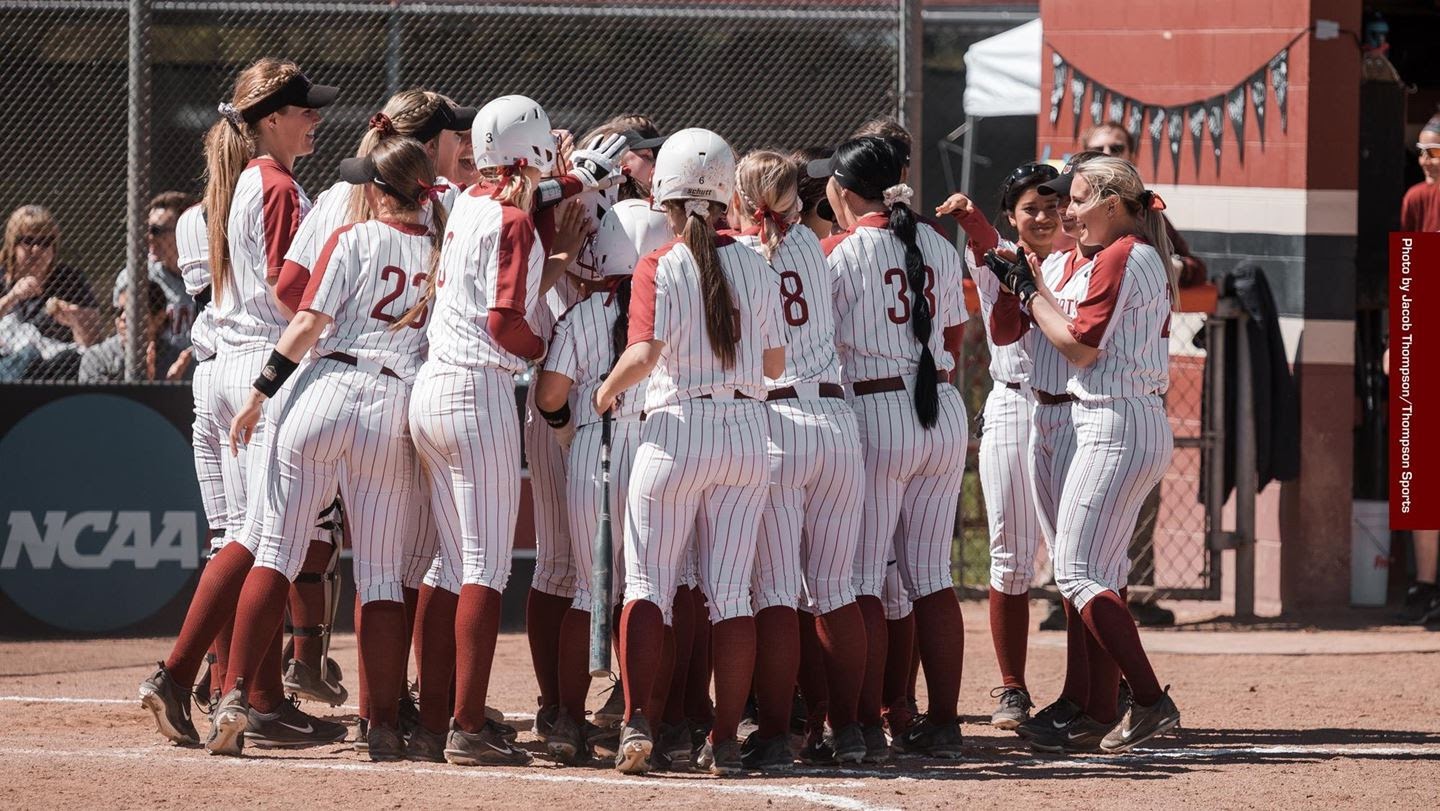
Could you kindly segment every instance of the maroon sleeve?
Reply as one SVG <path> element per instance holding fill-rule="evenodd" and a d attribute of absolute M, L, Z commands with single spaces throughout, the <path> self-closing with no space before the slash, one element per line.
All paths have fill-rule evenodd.
<path fill-rule="evenodd" d="M 633 275 L 632 288 L 628 317 L 628 345 L 654 340 L 654 332 L 657 302 L 655 277 L 658 267 L 659 251 L 645 257 L 638 263 Z"/>
<path fill-rule="evenodd" d="M 961 353 L 963 346 L 964 328 L 964 324 L 956 324 L 945 328 L 942 333 L 943 339 L 943 345 L 946 351 L 957 355 Z"/>
<path fill-rule="evenodd" d="M 967 247 L 977 264 L 981 263 L 986 252 L 997 247 L 999 243 L 999 233 L 978 208 L 973 208 L 964 214 L 956 217 L 957 221 L 967 237 Z"/>
<path fill-rule="evenodd" d="M 1135 241 L 1130 236 L 1119 240 L 1097 253 L 1092 266 L 1086 297 L 1077 303 L 1077 312 L 1068 330 L 1077 342 L 1098 349 L 1118 305 L 1126 265 Z"/>
<path fill-rule="evenodd" d="M 298 187 L 291 176 L 278 167 L 267 162 L 261 162 L 260 167 L 262 182 L 262 212 L 263 232 L 266 256 L 266 281 L 275 285 L 282 270 L 284 258 L 299 227 L 301 217 Z"/>
<path fill-rule="evenodd" d="M 523 314 L 509 309 L 494 309 L 489 311 L 487 318 L 487 328 L 492 338 L 505 350 L 519 357 L 530 359 L 540 358 L 544 351 L 544 342 L 532 331 Z"/>
<path fill-rule="evenodd" d="M 998 346 L 1013 344 L 1021 338 L 1030 326 L 1030 322 L 1021 311 L 1019 297 L 1010 292 L 1002 289 L 991 311 L 989 327 L 989 331 L 992 341 Z"/>
<path fill-rule="evenodd" d="M 497 269 L 496 300 L 490 309 L 505 309 L 517 312 L 523 317 L 528 309 L 526 297 L 528 286 L 529 258 L 536 244 L 536 230 L 531 216 L 523 210 L 503 204 L 501 229 L 497 243 Z"/>

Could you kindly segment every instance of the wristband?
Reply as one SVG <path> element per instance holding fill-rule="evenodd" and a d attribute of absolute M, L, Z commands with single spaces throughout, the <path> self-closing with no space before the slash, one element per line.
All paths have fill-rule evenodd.
<path fill-rule="evenodd" d="M 562 428 L 569 423 L 571 416 L 571 410 L 567 400 L 560 408 L 554 411 L 547 411 L 536 406 L 542 417 L 551 428 L 558 429 Z"/>
<path fill-rule="evenodd" d="M 291 360 L 276 350 L 272 350 L 271 356 L 252 385 L 254 389 L 268 398 L 272 398 L 285 383 L 298 366 L 298 362 Z"/>

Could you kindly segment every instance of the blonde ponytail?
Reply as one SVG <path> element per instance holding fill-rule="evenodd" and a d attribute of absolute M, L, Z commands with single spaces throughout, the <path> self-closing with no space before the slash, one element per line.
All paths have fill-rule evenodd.
<path fill-rule="evenodd" d="M 419 89 L 410 89 L 396 93 L 388 100 L 379 113 L 372 117 L 356 151 L 356 157 L 366 157 L 381 143 L 396 136 L 409 137 L 418 132 L 447 98 L 436 92 Z M 371 219 L 375 214 L 370 210 L 361 187 L 355 186 L 350 189 L 346 212 L 346 223 L 353 223 Z"/>
<path fill-rule="evenodd" d="M 748 224 L 758 224 L 760 231 L 761 251 L 767 261 L 772 259 L 789 224 L 800 214 L 801 202 L 798 191 L 799 175 L 796 165 L 779 153 L 767 150 L 759 150 L 746 155 L 736 167 L 736 194 L 740 200 L 741 220 Z"/>

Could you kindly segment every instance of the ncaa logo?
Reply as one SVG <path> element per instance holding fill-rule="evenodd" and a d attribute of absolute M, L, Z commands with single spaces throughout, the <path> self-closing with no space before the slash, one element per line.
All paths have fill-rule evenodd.
<path fill-rule="evenodd" d="M 200 565 L 204 520 L 188 439 L 156 410 L 113 394 L 86 394 L 54 400 L 22 418 L 0 440 L 0 591 L 27 613 L 57 628 L 83 632 L 113 631 L 141 621 L 163 607 L 184 588 Z"/>

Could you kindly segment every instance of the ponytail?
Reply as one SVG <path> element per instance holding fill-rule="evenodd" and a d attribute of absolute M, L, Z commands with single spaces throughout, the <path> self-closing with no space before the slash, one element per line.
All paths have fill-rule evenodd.
<path fill-rule="evenodd" d="M 911 298 L 911 313 L 910 322 L 913 334 L 919 343 L 921 350 L 914 391 L 914 405 L 920 424 L 928 430 L 937 424 L 939 413 L 938 369 L 929 342 L 933 332 L 935 315 L 930 308 L 929 300 L 926 296 L 927 278 L 923 255 L 917 243 L 918 220 L 906 202 L 897 200 L 890 206 L 888 226 L 904 247 L 905 271 Z"/>
<path fill-rule="evenodd" d="M 390 97 L 380 112 L 372 116 L 356 151 L 356 157 L 365 157 L 375 150 L 380 144 L 395 137 L 411 137 L 417 135 L 447 98 L 433 91 L 411 89 L 401 91 Z M 346 213 L 346 223 L 360 222 L 373 218 L 374 214 L 370 209 L 361 187 L 353 186 L 349 191 Z"/>
<path fill-rule="evenodd" d="M 790 224 L 798 215 L 802 205 L 798 190 L 800 173 L 794 163 L 779 153 L 767 150 L 759 150 L 746 155 L 736 167 L 736 196 L 739 200 L 741 218 L 756 225 L 759 229 L 760 253 L 771 262 Z"/>
<path fill-rule="evenodd" d="M 1143 207 L 1137 217 L 1144 238 L 1158 253 L 1167 273 L 1169 299 L 1172 309 L 1179 309 L 1179 271 L 1173 258 L 1174 250 L 1169 238 L 1164 215 L 1161 211 Z"/>
<path fill-rule="evenodd" d="M 616 319 L 611 333 L 613 357 L 609 368 L 612 368 L 624 352 L 628 345 L 629 310 L 633 277 L 627 276 L 620 279 L 613 292 L 617 309 Z"/>
<path fill-rule="evenodd" d="M 739 327 L 729 284 L 723 272 L 715 241 L 715 233 L 708 216 L 710 202 L 703 201 L 676 199 L 663 203 L 670 210 L 683 212 L 685 224 L 681 235 L 699 270 L 706 331 L 714 353 L 725 369 L 732 369 L 736 363 L 739 338 Z"/>
<path fill-rule="evenodd" d="M 212 297 L 217 306 L 222 302 L 230 275 L 228 244 L 228 218 L 235 189 L 239 178 L 253 155 L 254 144 L 249 125 L 241 120 L 239 128 L 233 121 L 223 117 L 210 128 L 204 139 L 204 153 L 206 164 L 206 182 L 203 201 L 210 260 Z"/>

